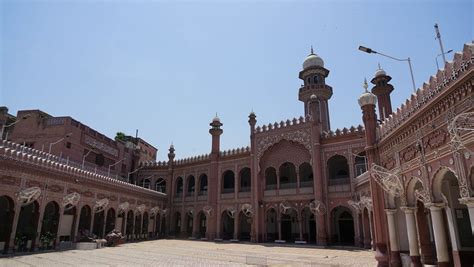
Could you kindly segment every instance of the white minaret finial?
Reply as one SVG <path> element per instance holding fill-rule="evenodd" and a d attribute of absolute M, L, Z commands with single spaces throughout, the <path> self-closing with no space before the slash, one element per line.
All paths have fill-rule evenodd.
<path fill-rule="evenodd" d="M 378 68 L 380 71 L 381 67 L 380 63 L 378 63 L 378 64 Z"/>
<path fill-rule="evenodd" d="M 365 90 L 365 92 L 369 92 L 368 91 L 367 88 L 368 90 L 368 85 L 367 80 L 368 79 L 364 78 L 364 82 L 363 87 Z"/>
<path fill-rule="evenodd" d="M 311 44 L 311 54 L 314 54 L 313 47 Z"/>

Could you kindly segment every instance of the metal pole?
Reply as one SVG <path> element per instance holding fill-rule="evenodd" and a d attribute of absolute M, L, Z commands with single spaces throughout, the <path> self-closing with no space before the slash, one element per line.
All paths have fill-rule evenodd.
<path fill-rule="evenodd" d="M 442 57 L 443 55 L 443 61 L 445 65 L 447 63 L 444 51 L 443 44 L 441 38 L 441 36 L 439 30 L 439 28 L 437 22 L 434 26 L 436 33 L 436 39 L 438 39 L 441 51 Z"/>
<path fill-rule="evenodd" d="M 5 123 L 4 126 L 3 124 L 0 132 L 0 136 L 1 140 L 5 140 L 3 138 L 4 129 L 5 127 Z"/>
<path fill-rule="evenodd" d="M 410 58 L 409 56 L 407 60 L 409 65 L 410 71 L 412 82 L 414 93 L 416 93 L 416 88 L 413 72 Z"/>
<path fill-rule="evenodd" d="M 437 56 L 435 59 L 436 60 L 437 70 L 439 70 L 439 65 L 437 60 Z"/>

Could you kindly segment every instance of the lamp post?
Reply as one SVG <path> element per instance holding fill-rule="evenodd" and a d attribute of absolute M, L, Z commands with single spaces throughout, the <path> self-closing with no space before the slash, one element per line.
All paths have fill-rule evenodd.
<path fill-rule="evenodd" d="M 437 68 L 439 71 L 438 57 L 443 56 L 444 58 L 444 55 L 448 54 L 452 52 L 453 52 L 452 48 L 451 50 L 446 51 L 448 52 L 438 54 L 435 59 L 436 61 Z"/>
<path fill-rule="evenodd" d="M 108 172 L 107 176 L 109 177 L 110 175 L 110 171 L 111 167 L 116 165 L 120 163 L 121 162 L 126 159 L 125 157 L 115 163 L 108 166 Z"/>
<path fill-rule="evenodd" d="M 404 61 L 408 62 L 409 67 L 412 81 L 413 89 L 413 90 L 416 94 L 416 87 L 413 72 L 412 68 L 411 61 L 410 57 L 409 57 L 405 59 L 401 59 L 390 56 L 376 51 L 370 48 L 365 47 L 363 46 L 359 46 L 358 50 L 371 54 L 371 53 L 376 54 L 378 54 L 397 61 Z"/>
<path fill-rule="evenodd" d="M 69 133 L 65 135 L 65 136 L 54 142 L 49 144 L 49 149 L 48 153 L 51 154 L 51 152 L 52 146 L 64 140 L 65 139 L 70 137 L 71 135 L 72 137 L 72 133 Z"/>
<path fill-rule="evenodd" d="M 8 125 L 4 124 L 3 126 L 2 124 L 2 127 L 0 131 L 0 139 L 3 140 L 3 135 L 5 128 L 11 127 L 12 126 L 20 122 L 22 120 L 18 120 Z M 22 117 L 23 120 L 28 118 L 31 117 L 31 114 L 27 114 Z M 7 135 L 6 137 L 8 136 L 8 132 Z M 4 138 L 6 139 L 8 138 Z"/>
<path fill-rule="evenodd" d="M 83 156 L 82 163 L 82 169 L 84 169 L 85 164 L 85 160 L 88 155 L 92 152 L 92 149 L 90 150 Z"/>
<path fill-rule="evenodd" d="M 143 168 L 145 167 L 143 166 L 141 167 L 140 167 L 136 169 L 131 172 L 128 172 L 127 176 L 127 180 L 130 184 L 130 175 L 138 171 Z"/>

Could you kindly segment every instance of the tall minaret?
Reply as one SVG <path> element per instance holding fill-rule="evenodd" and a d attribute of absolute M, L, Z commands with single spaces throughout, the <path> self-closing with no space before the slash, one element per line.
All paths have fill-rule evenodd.
<path fill-rule="evenodd" d="M 377 96 L 378 103 L 379 115 L 380 119 L 383 120 L 389 116 L 392 112 L 392 107 L 391 102 L 390 95 L 394 88 L 391 84 L 388 83 L 392 78 L 386 74 L 386 72 L 381 68 L 379 63 L 375 76 L 370 82 L 375 85 L 371 90 L 373 94 Z"/>
<path fill-rule="evenodd" d="M 311 52 L 306 58 L 303 64 L 303 70 L 299 74 L 299 78 L 303 80 L 304 84 L 299 90 L 299 100 L 304 103 L 305 112 L 305 116 L 311 115 L 312 116 L 317 116 L 316 120 L 320 122 L 322 131 L 330 131 L 330 123 L 328 105 L 328 101 L 332 95 L 332 87 L 326 85 L 325 81 L 330 71 L 324 68 L 324 62 L 318 55 L 314 53 L 312 46 L 311 48 Z M 310 97 L 314 94 L 317 98 L 319 114 L 311 114 L 311 111 L 309 107 Z"/>

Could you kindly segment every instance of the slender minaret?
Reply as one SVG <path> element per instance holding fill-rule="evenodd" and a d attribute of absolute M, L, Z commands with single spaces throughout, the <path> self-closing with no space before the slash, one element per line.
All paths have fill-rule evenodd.
<path fill-rule="evenodd" d="M 318 121 L 321 123 L 321 131 L 330 131 L 330 123 L 328 105 L 328 101 L 332 95 L 332 87 L 326 85 L 325 79 L 328 77 L 329 71 L 324 66 L 324 62 L 321 57 L 314 53 L 312 46 L 311 48 L 311 52 L 306 58 L 303 64 L 303 70 L 299 74 L 299 78 L 303 80 L 304 84 L 299 90 L 299 100 L 304 103 L 305 115 L 306 116 L 310 115 L 310 110 L 309 106 L 310 98 L 314 94 L 317 98 L 317 103 L 319 106 L 318 110 L 319 110 L 318 114 L 311 114 L 311 116 L 316 116 Z"/>
<path fill-rule="evenodd" d="M 389 116 L 392 112 L 392 107 L 391 102 L 390 95 L 394 88 L 389 82 L 392 78 L 386 74 L 386 72 L 381 68 L 379 63 L 375 76 L 370 82 L 375 85 L 371 90 L 373 94 L 377 96 L 378 103 L 379 115 L 380 119 L 383 120 Z"/>
<path fill-rule="evenodd" d="M 212 240 L 218 236 L 217 227 L 217 216 L 218 194 L 219 190 L 218 185 L 221 184 L 217 181 L 219 180 L 218 168 L 220 153 L 220 135 L 224 132 L 221 128 L 222 124 L 217 114 L 210 124 L 211 128 L 209 131 L 212 137 L 212 144 L 210 156 L 209 176 L 208 187 L 208 205 L 210 205 L 214 211 L 209 218 L 207 238 L 210 240 Z"/>
<path fill-rule="evenodd" d="M 376 252 L 375 257 L 378 262 L 378 266 L 389 266 L 389 260 L 387 252 L 386 221 L 384 206 L 384 193 L 373 177 L 370 177 L 370 185 L 374 216 L 374 226 L 375 236 L 374 245 Z M 363 120 L 365 128 L 366 145 L 365 149 L 367 157 L 367 162 L 370 169 L 373 163 L 377 163 L 376 139 L 377 119 L 375 108 L 377 101 L 377 96 L 367 90 L 368 88 L 367 80 L 364 80 L 364 86 L 365 92 L 359 97 L 358 101 L 363 113 Z"/>

